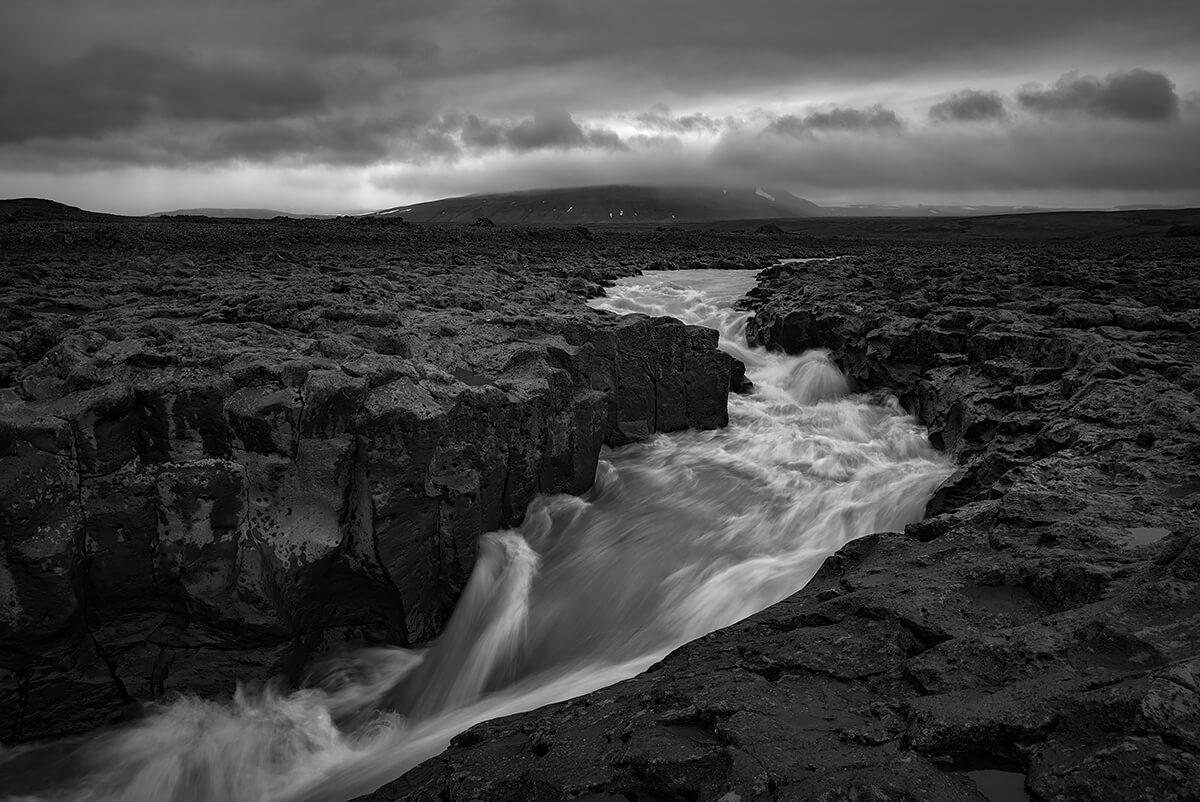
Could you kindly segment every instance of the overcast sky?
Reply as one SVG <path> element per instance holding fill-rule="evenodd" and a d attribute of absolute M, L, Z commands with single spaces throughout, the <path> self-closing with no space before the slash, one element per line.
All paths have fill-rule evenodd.
<path fill-rule="evenodd" d="M 179 0 L 0 0 L 0 197 L 42 196 L 97 210 L 133 213 L 196 206 L 265 207 L 308 212 L 376 208 L 465 193 L 604 183 L 712 184 L 785 188 L 819 203 L 987 202 L 1093 206 L 1132 203 L 1200 203 L 1200 4 L 1193 0 L 1011 0 L 983 3 L 960 0 L 725 0 L 568 2 L 564 0 Z"/>

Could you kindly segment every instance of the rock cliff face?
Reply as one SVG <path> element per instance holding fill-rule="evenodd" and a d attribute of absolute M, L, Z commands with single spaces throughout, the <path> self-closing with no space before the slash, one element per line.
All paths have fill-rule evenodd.
<path fill-rule="evenodd" d="M 544 798 L 878 800 L 1190 800 L 1200 798 L 1200 418 L 1200 325 L 1195 247 L 1145 239 L 1050 246 L 935 245 L 858 248 L 854 259 L 770 269 L 751 300 L 753 341 L 789 351 L 826 347 L 864 391 L 894 391 L 962 465 L 918 525 L 853 541 L 831 558 L 803 591 L 749 619 L 684 647 L 640 677 L 564 704 L 478 726 L 459 737 L 449 751 L 378 791 L 372 799 Z"/>
<path fill-rule="evenodd" d="M 636 271 L 638 264 L 602 258 L 590 232 L 486 232 L 343 223 L 242 224 L 160 222 L 116 225 L 19 225 L 2 232 L 0 358 L 0 741 L 67 733 L 100 723 L 124 706 L 174 690 L 227 694 L 236 680 L 298 674 L 310 653 L 362 642 L 419 643 L 437 634 L 472 566 L 480 533 L 517 523 L 535 492 L 581 492 L 592 483 L 600 449 L 668 430 L 724 425 L 732 359 L 715 350 L 716 334 L 668 319 L 622 318 L 589 310 L 581 301 L 604 281 Z M 693 261 L 705 252 L 693 244 L 680 252 L 646 246 L 644 252 Z"/>

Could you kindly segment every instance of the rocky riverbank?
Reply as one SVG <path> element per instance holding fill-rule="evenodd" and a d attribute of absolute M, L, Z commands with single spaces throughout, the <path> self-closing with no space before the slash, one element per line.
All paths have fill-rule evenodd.
<path fill-rule="evenodd" d="M 826 348 L 863 391 L 894 392 L 961 466 L 931 504 L 929 518 L 903 531 L 857 539 L 829 559 L 807 588 L 748 620 L 682 647 L 646 674 L 576 700 L 478 726 L 458 737 L 449 751 L 375 793 L 371 799 L 440 799 L 973 800 L 1192 800 L 1200 798 L 1200 377 L 1200 281 L 1195 240 L 1150 238 L 1062 243 L 845 245 L 851 259 L 767 270 L 751 300 L 751 340 L 778 349 Z"/>
<path fill-rule="evenodd" d="M 0 225 L 0 738 L 8 742 L 80 731 L 176 690 L 225 696 L 238 680 L 297 679 L 310 655 L 365 643 L 417 644 L 438 634 L 472 566 L 480 533 L 517 523 L 536 492 L 581 492 L 592 483 L 601 445 L 631 442 L 652 432 L 724 425 L 734 360 L 715 350 L 716 333 L 667 319 L 615 318 L 584 306 L 604 282 L 645 269 L 699 264 L 758 268 L 797 251 L 794 237 L 417 227 L 395 220 L 34 222 Z"/>

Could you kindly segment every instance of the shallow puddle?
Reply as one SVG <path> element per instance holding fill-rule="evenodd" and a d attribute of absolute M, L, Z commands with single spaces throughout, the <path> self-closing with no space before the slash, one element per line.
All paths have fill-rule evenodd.
<path fill-rule="evenodd" d="M 1165 495 L 1169 498 L 1181 498 L 1196 494 L 1200 494 L 1200 479 L 1195 479 L 1167 488 Z"/>
<path fill-rule="evenodd" d="M 971 602 L 973 608 L 981 609 L 992 615 L 1003 615 L 1018 619 L 1041 613 L 1041 606 L 1036 597 L 1026 588 L 1012 585 L 974 585 L 963 588 L 963 592 Z"/>
<path fill-rule="evenodd" d="M 455 368 L 451 371 L 453 376 L 461 382 L 470 386 L 481 386 L 491 384 L 491 380 L 462 368 Z"/>
<path fill-rule="evenodd" d="M 1157 542 L 1170 533 L 1169 529 L 1158 527 L 1133 527 L 1128 530 L 1132 544 L 1137 546 L 1146 545 Z"/>
<path fill-rule="evenodd" d="M 1030 802 L 1030 798 L 1025 789 L 1025 775 L 1021 773 L 994 769 L 983 769 L 966 772 L 967 776 L 974 782 L 983 796 L 990 802 Z"/>

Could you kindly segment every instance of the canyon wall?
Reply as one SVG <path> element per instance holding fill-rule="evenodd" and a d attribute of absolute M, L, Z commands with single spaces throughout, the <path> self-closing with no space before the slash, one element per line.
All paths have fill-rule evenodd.
<path fill-rule="evenodd" d="M 724 425 L 733 360 L 715 349 L 717 333 L 663 318 L 623 318 L 590 310 L 582 302 L 604 282 L 639 268 L 597 259 L 586 231 L 535 236 L 330 223 L 323 225 L 143 225 L 28 228 L 6 253 L 0 406 L 0 740 L 11 741 L 78 731 L 172 691 L 227 695 L 236 683 L 281 675 L 296 681 L 310 655 L 368 643 L 417 644 L 437 635 L 471 569 L 481 533 L 518 523 L 534 493 L 579 493 L 591 485 L 601 448 L 644 438 L 652 432 Z M 564 242 L 581 257 L 573 263 L 557 255 Z M 341 250 L 330 235 L 351 239 Z"/>
<path fill-rule="evenodd" d="M 997 799 L 1186 800 L 1200 798 L 1200 377 L 1200 293 L 1195 242 L 1116 239 L 1058 244 L 944 243 L 847 245 L 854 258 L 768 269 L 750 300 L 752 342 L 791 352 L 825 347 L 865 393 L 896 394 L 961 466 L 930 504 L 929 517 L 899 533 L 878 533 L 849 543 L 829 559 L 804 590 L 744 621 L 681 647 L 645 674 L 575 700 L 479 725 L 458 737 L 449 750 L 368 797 L 373 800 L 551 798 L 945 801 Z"/>

